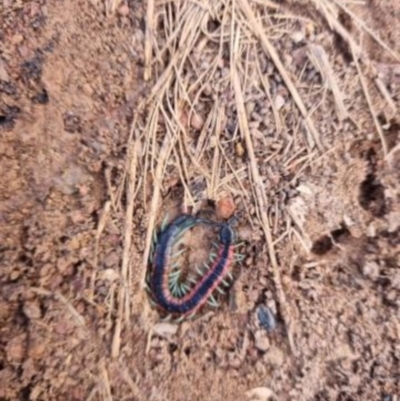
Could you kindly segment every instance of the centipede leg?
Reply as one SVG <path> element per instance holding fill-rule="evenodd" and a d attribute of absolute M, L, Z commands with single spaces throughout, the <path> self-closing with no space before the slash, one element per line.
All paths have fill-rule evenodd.
<path fill-rule="evenodd" d="M 200 276 L 202 277 L 204 274 L 204 272 L 200 269 L 198 265 L 196 265 L 195 268 L 197 272 L 199 275 Z"/>
<path fill-rule="evenodd" d="M 223 290 L 218 286 L 217 285 L 216 289 L 220 294 L 225 295 L 226 294 L 224 290 Z"/>
<path fill-rule="evenodd" d="M 161 232 L 162 230 L 163 232 L 168 224 L 169 217 L 167 212 L 161 224 Z"/>
<path fill-rule="evenodd" d="M 185 249 L 181 249 L 181 250 L 174 253 L 171 257 L 173 259 L 175 259 L 182 255 L 186 250 Z"/>
<path fill-rule="evenodd" d="M 183 315 L 174 321 L 176 322 L 174 323 L 181 323 L 186 317 L 187 316 Z"/>
<path fill-rule="evenodd" d="M 219 303 L 216 300 L 212 294 L 209 296 L 209 300 L 208 298 L 207 303 L 211 306 L 216 308 L 219 307 Z"/>
<path fill-rule="evenodd" d="M 221 279 L 222 284 L 227 287 L 229 287 L 231 284 L 224 279 Z"/>
<path fill-rule="evenodd" d="M 169 314 L 168 315 L 160 320 L 163 322 L 167 322 L 171 320 L 172 316 L 173 315 Z"/>

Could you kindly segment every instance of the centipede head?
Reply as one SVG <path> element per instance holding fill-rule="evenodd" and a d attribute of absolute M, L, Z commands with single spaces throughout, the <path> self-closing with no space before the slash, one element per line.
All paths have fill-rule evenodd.
<path fill-rule="evenodd" d="M 222 244 L 227 245 L 228 245 L 232 244 L 235 240 L 235 235 L 234 231 L 230 225 L 231 224 L 223 224 L 220 231 L 220 240 Z"/>

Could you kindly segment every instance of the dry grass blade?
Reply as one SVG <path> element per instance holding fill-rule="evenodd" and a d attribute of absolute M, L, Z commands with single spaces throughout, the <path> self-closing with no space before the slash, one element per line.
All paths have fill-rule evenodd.
<path fill-rule="evenodd" d="M 375 126 L 381 141 L 383 151 L 385 158 L 388 153 L 388 146 L 381 126 L 379 122 L 370 97 L 367 85 L 359 63 L 356 57 L 353 49 L 352 48 L 354 60 L 357 70 L 362 88 L 373 120 Z"/>
<path fill-rule="evenodd" d="M 152 238 L 153 233 L 156 223 L 157 212 L 159 205 L 163 174 L 165 163 L 170 153 L 175 142 L 175 139 L 167 135 L 165 135 L 163 143 L 159 154 L 157 167 L 155 172 L 153 188 L 153 192 L 149 216 L 147 233 L 146 237 L 145 248 L 142 261 L 142 265 L 143 271 L 141 281 L 141 286 L 143 290 L 145 286 L 146 271 L 149 258 Z"/>
<path fill-rule="evenodd" d="M 95 241 L 95 252 L 93 265 L 93 269 L 91 277 L 90 284 L 89 299 L 93 299 L 94 294 L 96 277 L 98 269 L 98 260 L 99 248 L 100 238 L 108 221 L 111 207 L 111 201 L 107 201 L 104 206 L 103 210 L 100 216 L 99 222 L 97 227 Z"/>
<path fill-rule="evenodd" d="M 352 18 L 362 29 L 366 32 L 383 48 L 395 59 L 400 62 L 400 56 L 394 51 L 385 43 L 381 40 L 377 34 L 371 29 L 355 14 L 345 5 L 341 2 L 337 0 L 330 0 L 332 1 L 340 8 Z"/>
<path fill-rule="evenodd" d="M 276 50 L 269 40 L 251 8 L 247 0 L 238 0 L 243 12 L 246 17 L 256 36 L 260 39 L 261 43 L 265 50 L 271 58 L 285 83 L 304 119 L 307 127 L 311 134 L 318 148 L 322 151 L 322 146 L 318 131 L 317 131 L 301 98 L 282 62 Z"/>
<path fill-rule="evenodd" d="M 344 26 L 340 23 L 336 17 L 325 2 L 325 0 L 313 0 L 315 5 L 318 10 L 321 10 L 326 20 L 330 27 L 338 33 L 348 44 L 353 46 L 354 51 L 358 58 L 361 54 L 361 48 L 356 44 L 354 40 Z"/>
<path fill-rule="evenodd" d="M 151 75 L 152 69 L 151 70 L 152 60 L 152 37 L 154 30 L 154 0 L 148 0 L 147 3 L 146 21 L 145 40 L 145 46 L 144 53 L 145 59 L 144 80 L 147 81 L 151 79 Z"/>
<path fill-rule="evenodd" d="M 332 92 L 335 102 L 336 106 L 336 110 L 339 120 L 342 121 L 348 118 L 348 113 L 343 101 L 344 97 L 339 88 L 333 72 L 332 68 L 330 64 L 326 53 L 323 47 L 318 45 L 310 44 L 308 48 L 309 48 L 309 56 L 311 61 L 314 65 L 319 71 L 328 86 Z"/>
<path fill-rule="evenodd" d="M 292 333 L 290 316 L 286 301 L 285 293 L 282 286 L 278 264 L 275 252 L 274 244 L 266 211 L 268 206 L 264 188 L 262 183 L 262 179 L 259 172 L 253 145 L 248 125 L 246 113 L 244 106 L 244 100 L 239 76 L 235 65 L 231 65 L 233 84 L 240 128 L 245 139 L 256 196 L 258 205 L 258 210 L 261 220 L 264 233 L 267 243 L 269 256 L 270 258 L 274 281 L 274 284 L 276 289 L 281 312 L 286 328 L 290 346 L 294 355 L 298 355 L 292 340 Z"/>
<path fill-rule="evenodd" d="M 105 0 L 105 11 L 107 16 L 109 16 L 113 15 L 119 6 L 121 4 L 122 0 Z"/>
<path fill-rule="evenodd" d="M 129 172 L 128 177 L 127 204 L 125 220 L 124 244 L 122 261 L 121 274 L 122 285 L 119 290 L 118 301 L 118 313 L 115 327 L 111 353 L 113 358 L 118 358 L 121 340 L 120 338 L 124 307 L 125 305 L 126 319 L 127 324 L 129 321 L 129 301 L 127 302 L 126 298 L 129 297 L 129 293 L 128 268 L 130 261 L 130 255 L 132 232 L 132 222 L 136 189 L 137 158 L 139 145 L 139 141 L 137 138 L 131 147 Z"/>
<path fill-rule="evenodd" d="M 42 288 L 30 287 L 29 289 L 38 294 L 43 296 L 52 297 L 63 304 L 74 318 L 78 325 L 84 327 L 85 325 L 85 320 L 82 315 L 78 313 L 78 312 L 70 302 L 61 294 L 57 292 L 53 292 L 46 290 Z"/>

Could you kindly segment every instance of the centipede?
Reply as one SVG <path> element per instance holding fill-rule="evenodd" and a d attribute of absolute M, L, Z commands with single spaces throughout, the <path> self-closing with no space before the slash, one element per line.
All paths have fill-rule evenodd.
<path fill-rule="evenodd" d="M 235 253 L 235 233 L 230 223 L 219 223 L 199 218 L 188 214 L 184 214 L 177 217 L 169 223 L 164 223 L 154 240 L 154 247 L 150 263 L 151 269 L 147 282 L 152 302 L 167 315 L 167 319 L 172 318 L 177 322 L 194 317 L 201 308 L 207 304 L 216 309 L 219 305 L 216 299 L 216 292 L 224 294 L 227 288 L 231 286 L 233 279 L 231 268 L 234 261 L 242 260 L 242 255 Z M 198 224 L 206 224 L 219 227 L 219 235 L 218 242 L 214 244 L 217 248 L 216 252 L 210 255 L 210 264 L 204 263 L 202 269 L 198 268 L 196 274 L 189 276 L 186 280 L 182 280 L 182 268 L 177 264 L 172 264 L 174 247 L 186 232 Z"/>

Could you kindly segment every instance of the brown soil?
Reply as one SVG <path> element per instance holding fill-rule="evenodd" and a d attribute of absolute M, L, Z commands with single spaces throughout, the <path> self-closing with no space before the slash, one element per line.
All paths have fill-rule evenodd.
<path fill-rule="evenodd" d="M 314 160 L 294 185 L 292 172 L 271 161 L 272 171 L 265 165 L 266 185 L 271 194 L 271 202 L 284 201 L 302 241 L 293 233 L 276 242 L 283 288 L 289 308 L 293 338 L 289 340 L 277 304 L 265 242 L 260 227 L 252 228 L 243 216 L 237 228 L 239 238 L 246 241 L 244 262 L 228 303 L 215 312 L 177 326 L 155 321 L 141 322 L 139 312 L 123 319 L 119 358 L 112 358 L 111 351 L 117 318 L 119 272 L 122 259 L 125 215 L 114 203 L 126 168 L 127 145 L 133 116 L 141 99 L 150 92 L 143 78 L 144 50 L 144 10 L 139 2 L 129 1 L 108 17 L 99 1 L 41 1 L 2 2 L 0 13 L 0 401 L 11 400 L 229 400 L 258 399 L 250 392 L 253 388 L 262 401 L 272 392 L 278 400 L 400 400 L 400 149 L 385 159 L 361 90 L 356 88 L 347 103 L 357 123 L 346 122 L 334 132 L 326 119 L 335 107 L 327 101 L 317 127 L 326 137 L 331 152 Z M 374 0 L 350 8 L 394 51 L 400 54 L 400 3 L 396 0 Z M 400 108 L 400 65 L 370 37 L 361 38 L 357 30 L 355 37 L 360 40 L 396 104 Z M 351 88 L 354 69 L 347 45 L 316 17 L 317 35 L 332 53 L 331 58 L 335 73 Z M 147 227 L 146 200 L 139 196 L 134 208 L 133 231 L 133 270 L 139 278 Z M 390 151 L 400 144 L 400 121 L 389 113 L 379 91 L 370 89 Z M 276 314 L 276 328 L 269 333 L 256 317 L 261 304 Z M 162 206 L 163 211 L 182 202 L 179 191 L 171 190 Z M 307 2 L 297 10 L 299 15 L 316 16 Z M 266 157 L 261 146 L 272 146 L 268 139 L 256 149 L 261 159 Z M 337 16 L 351 32 L 352 22 L 342 15 Z M 301 64 L 302 52 L 292 52 L 291 59 Z M 305 79 L 312 83 L 316 75 L 307 69 Z M 282 3 L 283 10 L 296 10 L 289 1 Z M 238 144 L 235 149 L 241 160 L 246 158 Z M 273 231 L 279 239 L 286 227 Z M 276 211 L 269 215 L 272 222 L 278 219 Z M 171 189 L 178 179 L 171 175 Z M 354 135 L 356 124 L 362 128 Z"/>

